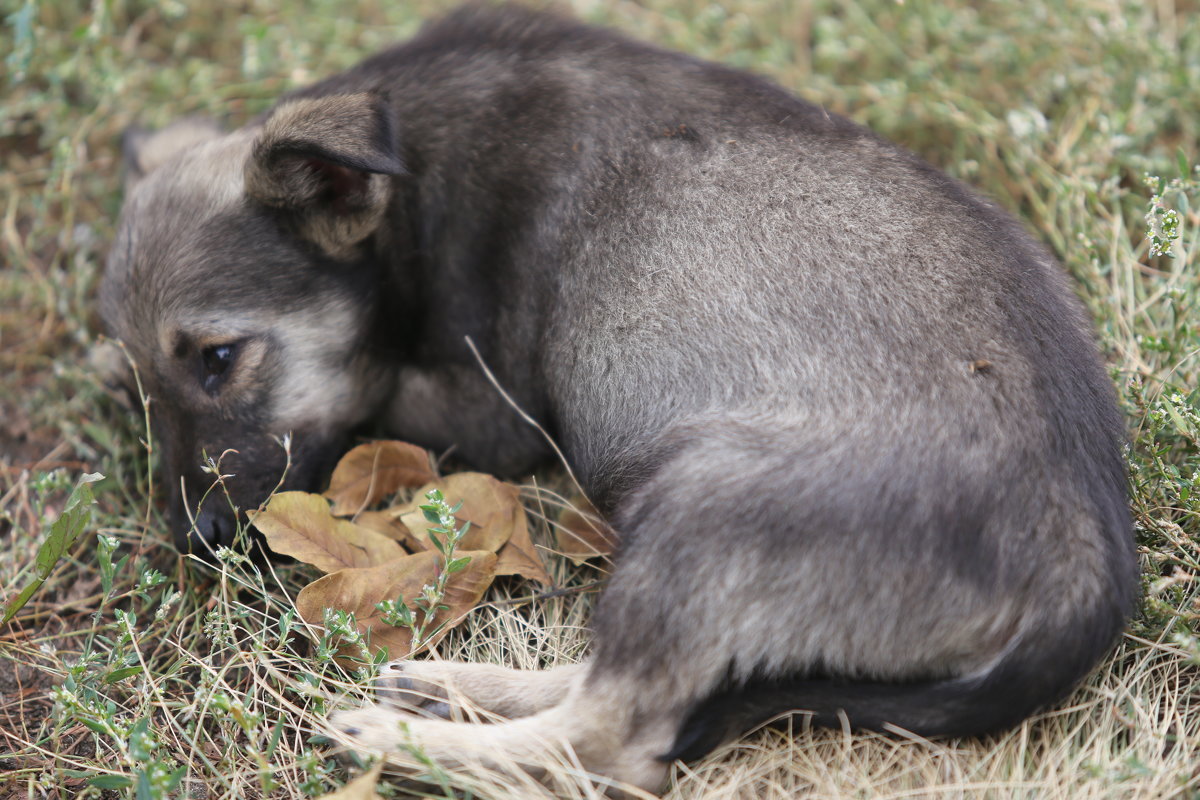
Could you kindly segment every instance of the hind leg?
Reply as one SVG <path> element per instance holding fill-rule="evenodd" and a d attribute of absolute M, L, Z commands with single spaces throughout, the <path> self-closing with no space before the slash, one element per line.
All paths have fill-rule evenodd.
<path fill-rule="evenodd" d="M 509 719 L 529 716 L 557 705 L 564 700 L 572 683 L 582 670 L 582 665 L 564 665 L 546 670 L 516 670 L 495 665 L 444 661 L 422 661 L 400 660 L 385 665 L 377 685 L 380 700 L 403 707 L 420 708 L 443 717 L 449 717 L 453 708 L 477 710 Z"/>

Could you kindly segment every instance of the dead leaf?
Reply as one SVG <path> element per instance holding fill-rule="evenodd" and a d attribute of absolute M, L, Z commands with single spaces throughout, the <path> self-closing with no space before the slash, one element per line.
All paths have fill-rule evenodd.
<path fill-rule="evenodd" d="M 375 790 L 378 784 L 384 761 L 380 759 L 371 769 L 338 790 L 322 796 L 317 800 L 384 800 Z"/>
<path fill-rule="evenodd" d="M 436 474 L 430 465 L 428 452 L 414 445 L 397 441 L 374 441 L 357 446 L 344 455 L 333 472 L 325 496 L 334 501 L 333 514 L 348 515 L 362 511 L 403 487 L 417 487 L 436 479 Z"/>
<path fill-rule="evenodd" d="M 580 564 L 591 558 L 610 556 L 614 553 L 619 542 L 619 536 L 615 530 L 609 526 L 586 498 L 580 494 L 571 499 L 560 515 L 555 531 L 557 549 L 576 564 Z"/>
<path fill-rule="evenodd" d="M 336 608 L 354 613 L 360 630 L 369 634 L 372 647 L 385 647 L 391 660 L 410 655 L 412 636 L 410 630 L 386 624 L 375 605 L 383 601 L 403 598 L 410 607 L 425 585 L 433 582 L 443 557 L 433 551 L 425 551 L 373 567 L 344 569 L 325 576 L 304 588 L 296 597 L 296 607 L 303 618 L 314 626 L 323 624 L 325 608 Z M 495 573 L 496 555 L 486 551 L 456 551 L 456 557 L 469 557 L 470 561 L 463 570 L 451 575 L 443 601 L 449 608 L 435 616 L 432 628 L 445 621 L 450 623 L 426 645 L 436 642 L 447 630 L 460 622 L 477 604 L 492 581 Z"/>
<path fill-rule="evenodd" d="M 265 537 L 269 546 L 274 552 L 290 556 L 327 572 L 333 572 L 349 567 L 367 567 L 403 557 L 406 553 L 396 542 L 373 530 L 333 516 L 327 501 L 322 496 L 301 492 L 283 492 L 273 496 L 264 509 L 253 516 L 252 523 Z"/>
<path fill-rule="evenodd" d="M 517 508 L 517 518 L 510 539 L 499 552 L 496 568 L 496 575 L 518 575 L 551 587 L 553 582 L 547 572 L 529 534 L 527 519 L 523 506 Z"/>
<path fill-rule="evenodd" d="M 426 520 L 419 506 L 428 503 L 426 492 L 438 488 L 452 507 L 461 501 L 462 505 L 455 517 L 460 523 L 471 521 L 471 527 L 458 547 L 463 550 L 487 550 L 497 553 L 508 541 L 518 520 L 517 510 L 524 514 L 517 487 L 500 481 L 487 474 L 467 472 L 453 474 L 420 488 L 411 503 L 392 509 L 389 513 L 407 527 L 426 550 L 433 548 L 427 531 L 437 525 Z"/>
<path fill-rule="evenodd" d="M 385 511 L 367 511 L 356 515 L 353 520 L 355 524 L 372 530 L 400 543 L 410 553 L 422 551 L 429 548 L 428 541 L 422 542 L 406 527 L 398 520 L 393 518 L 391 512 Z"/>
<path fill-rule="evenodd" d="M 439 489 L 451 505 L 463 502 L 455 518 L 461 523 L 472 522 L 467 535 L 459 545 L 459 549 L 484 549 L 499 553 L 496 575 L 519 575 L 546 585 L 553 585 L 529 536 L 527 517 L 517 487 L 482 473 L 456 473 L 423 487 L 419 490 L 411 503 L 386 512 L 396 517 L 401 524 L 411 532 L 413 541 L 424 549 L 432 549 L 428 531 L 435 525 L 427 521 L 419 506 L 428 502 L 425 496 L 430 489 Z"/>

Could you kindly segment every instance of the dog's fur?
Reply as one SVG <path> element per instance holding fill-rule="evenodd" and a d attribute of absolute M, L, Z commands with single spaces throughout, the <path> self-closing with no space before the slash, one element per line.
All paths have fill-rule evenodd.
<path fill-rule="evenodd" d="M 283 456 L 273 436 L 294 432 L 291 486 L 311 487 L 357 424 L 380 420 L 391 432 L 496 472 L 514 474 L 547 457 L 547 443 L 491 387 L 464 340 L 470 337 L 502 386 L 560 442 L 584 488 L 623 536 L 616 572 L 595 613 L 593 647 L 586 665 L 538 674 L 436 662 L 396 664 L 391 683 L 401 701 L 447 713 L 448 691 L 515 720 L 489 725 L 425 719 L 385 706 L 350 713 L 338 723 L 361 745 L 396 750 L 399 718 L 430 756 L 466 763 L 473 747 L 490 763 L 531 761 L 546 744 L 570 746 L 587 769 L 646 788 L 662 784 L 670 758 L 696 758 L 730 735 L 786 709 L 811 709 L 818 723 L 902 727 L 920 734 L 970 735 L 1009 726 L 1065 694 L 1110 646 L 1131 606 L 1135 582 L 1119 415 L 1083 315 L 1055 261 L 1003 212 L 907 152 L 760 79 L 548 15 L 512 8 L 462 10 L 345 73 L 284 97 L 272 112 L 229 134 L 194 119 L 130 139 L 127 203 L 101 291 L 102 315 L 132 353 L 151 396 L 181 546 L 228 542 L 234 519 L 210 500 L 192 524 L 185 513 L 211 479 L 200 475 L 201 452 L 221 454 L 235 502 L 252 509 L 279 478 Z"/>

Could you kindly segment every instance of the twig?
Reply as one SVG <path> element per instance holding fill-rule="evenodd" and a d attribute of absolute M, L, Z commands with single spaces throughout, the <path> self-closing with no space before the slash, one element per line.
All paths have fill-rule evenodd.
<path fill-rule="evenodd" d="M 541 601 L 582 592 L 598 588 L 608 581 L 606 577 L 575 586 L 555 589 L 525 597 L 493 601 L 489 605 L 498 607 L 509 606 Z"/>
<path fill-rule="evenodd" d="M 565 456 L 554 440 L 540 424 L 521 408 L 502 386 L 485 362 L 470 336 L 464 336 L 465 340 L 488 380 L 510 406 L 521 418 L 540 432 L 563 464 L 570 478 L 579 492 L 591 503 L 590 499 L 578 480 Z"/>

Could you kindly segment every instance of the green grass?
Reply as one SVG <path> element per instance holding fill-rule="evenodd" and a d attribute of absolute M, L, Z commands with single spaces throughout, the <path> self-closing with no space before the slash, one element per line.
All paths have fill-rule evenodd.
<path fill-rule="evenodd" d="M 151 3 L 7 0 L 0 39 L 0 419 L 0 601 L 12 597 L 35 575 L 35 554 L 79 475 L 104 472 L 91 525 L 32 601 L 0 633 L 0 797 L 162 796 L 173 779 L 193 797 L 307 797 L 331 790 L 353 773 L 313 736 L 336 692 L 363 693 L 367 675 L 340 667 L 328 657 L 337 634 L 309 631 L 292 611 L 292 598 L 309 575 L 298 566 L 261 576 L 250 564 L 230 561 L 219 575 L 197 573 L 174 554 L 152 494 L 143 420 L 100 387 L 86 358 L 98 332 L 92 296 L 120 202 L 118 136 L 131 123 L 159 125 L 185 114 L 209 114 L 236 124 L 268 106 L 281 91 L 347 66 L 376 48 L 412 33 L 420 20 L 446 5 L 432 1 Z M 1090 309 L 1126 414 L 1130 437 L 1130 486 L 1144 573 L 1145 599 L 1117 651 L 1070 700 L 1003 737 L 983 742 L 927 742 L 834 732 L 758 733 L 676 773 L 672 797 L 1200 797 L 1200 272 L 1200 195 L 1191 166 L 1200 162 L 1200 4 L 1191 0 L 1011 0 L 997 1 L 573 0 L 577 14 L 655 42 L 761 72 L 805 96 L 869 125 L 978 187 L 1020 216 L 1061 258 Z M 440 648 L 446 655 L 534 668 L 579 659 L 592 595 L 585 591 L 538 603 L 508 602 L 534 593 L 515 580 L 495 588 L 487 604 Z M 1147 172 L 1166 180 L 1163 205 L 1180 213 L 1181 234 L 1171 258 L 1149 254 Z M 449 774 L 445 786 L 476 786 L 476 796 L 530 797 L 531 788 Z M 555 580 L 583 587 L 597 572 L 549 557 Z M 551 515 L 546 491 L 529 489 L 530 509 Z M 585 781 L 566 780 L 571 796 L 597 796 Z"/>

